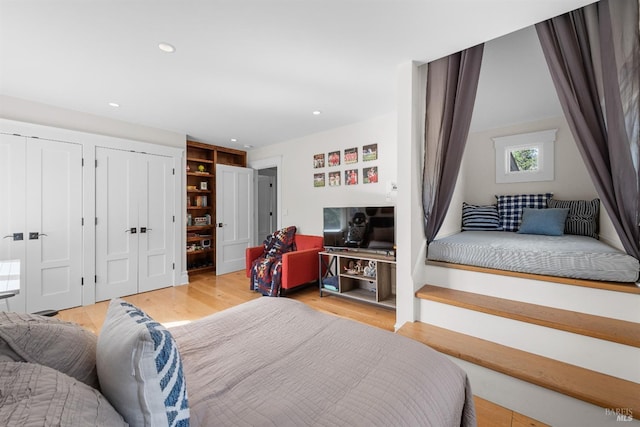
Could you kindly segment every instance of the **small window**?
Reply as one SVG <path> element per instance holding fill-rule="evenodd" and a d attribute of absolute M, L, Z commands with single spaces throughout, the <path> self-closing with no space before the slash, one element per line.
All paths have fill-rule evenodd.
<path fill-rule="evenodd" d="M 552 181 L 554 177 L 554 145 L 557 129 L 493 138 L 496 157 L 496 183 L 508 183 L 538 181 Z"/>

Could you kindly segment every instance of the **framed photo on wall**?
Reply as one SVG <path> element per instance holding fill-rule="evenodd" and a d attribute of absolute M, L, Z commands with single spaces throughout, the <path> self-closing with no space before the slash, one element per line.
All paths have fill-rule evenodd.
<path fill-rule="evenodd" d="M 325 173 L 318 173 L 314 174 L 314 187 L 324 187 L 325 185 Z"/>
<path fill-rule="evenodd" d="M 326 154 L 323 153 L 319 154 L 315 154 L 313 157 L 313 162 L 314 168 L 323 168 L 325 165 L 325 155 Z"/>
<path fill-rule="evenodd" d="M 354 185 L 358 184 L 358 170 L 356 169 L 348 169 L 350 170 L 345 170 L 345 185 Z"/>
<path fill-rule="evenodd" d="M 329 172 L 329 185 L 330 187 L 335 186 L 340 186 L 341 184 L 341 174 L 340 170 L 335 172 Z"/>
<path fill-rule="evenodd" d="M 374 167 L 363 168 L 363 184 L 377 183 L 378 181 L 378 167 L 376 166 L 372 166 Z"/>
<path fill-rule="evenodd" d="M 344 164 L 353 164 L 358 162 L 358 150 L 357 146 L 352 148 L 346 149 L 344 151 Z"/>
<path fill-rule="evenodd" d="M 367 145 L 363 146 L 362 153 L 363 161 L 368 161 L 377 160 L 378 156 L 378 149 L 377 144 L 369 144 L 371 145 Z"/>
<path fill-rule="evenodd" d="M 340 164 L 340 151 L 334 151 L 328 153 L 328 166 L 330 167 L 339 166 Z"/>

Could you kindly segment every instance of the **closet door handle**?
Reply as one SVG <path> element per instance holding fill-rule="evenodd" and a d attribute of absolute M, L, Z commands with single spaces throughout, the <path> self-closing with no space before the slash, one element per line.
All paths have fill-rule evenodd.
<path fill-rule="evenodd" d="M 44 233 L 34 232 L 29 232 L 29 240 L 38 240 L 40 236 L 46 236 L 48 235 Z"/>
<path fill-rule="evenodd" d="M 14 234 L 7 235 L 3 237 L 3 239 L 10 238 L 15 241 L 19 241 L 23 240 L 23 233 L 12 233 Z"/>
<path fill-rule="evenodd" d="M 152 229 L 151 228 L 141 227 L 140 229 L 140 233 L 146 233 L 148 231 L 152 231 Z"/>
<path fill-rule="evenodd" d="M 129 232 L 132 234 L 136 234 L 137 233 L 137 229 L 136 227 L 133 227 L 124 231 L 126 232 L 124 233 Z"/>

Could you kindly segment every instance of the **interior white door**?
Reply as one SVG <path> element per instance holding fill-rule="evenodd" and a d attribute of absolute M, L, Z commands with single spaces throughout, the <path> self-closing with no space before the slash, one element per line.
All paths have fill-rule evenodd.
<path fill-rule="evenodd" d="M 113 149 L 97 147 L 96 154 L 96 301 L 100 301 L 137 293 L 138 289 L 138 207 L 136 189 L 138 172 L 135 153 Z"/>
<path fill-rule="evenodd" d="M 24 235 L 26 228 L 26 218 L 25 214 L 26 202 L 25 171 L 26 137 L 4 134 L 0 134 L 0 192 L 4 202 L 0 212 L 0 259 L 4 260 L 19 259 L 20 263 L 21 290 L 19 294 L 11 298 L 6 299 L 0 308 L 5 308 L 9 311 L 26 312 L 25 288 L 26 270 L 26 259 Z M 14 233 L 22 233 L 22 237 L 14 239 Z"/>
<path fill-rule="evenodd" d="M 28 138 L 27 146 L 26 185 L 29 194 L 26 201 L 26 235 L 27 281 L 26 292 L 27 312 L 34 312 L 47 309 L 63 309 L 82 305 L 82 263 L 83 259 L 82 188 L 83 179 L 82 164 L 82 145 L 55 141 Z"/>
<path fill-rule="evenodd" d="M 139 180 L 142 185 L 138 186 L 139 192 L 138 196 L 139 210 L 138 214 L 139 234 L 139 275 L 138 292 L 144 292 L 170 286 L 173 282 L 174 244 L 174 235 L 175 217 L 173 213 L 174 178 L 173 171 L 173 162 L 171 158 L 153 155 L 140 154 L 138 164 L 140 175 Z"/>
<path fill-rule="evenodd" d="M 253 169 L 217 164 L 216 169 L 216 221 L 217 225 L 216 232 L 216 274 L 219 275 L 245 269 L 245 250 L 250 244 L 253 233 L 253 223 L 252 218 L 254 214 L 253 189 Z"/>

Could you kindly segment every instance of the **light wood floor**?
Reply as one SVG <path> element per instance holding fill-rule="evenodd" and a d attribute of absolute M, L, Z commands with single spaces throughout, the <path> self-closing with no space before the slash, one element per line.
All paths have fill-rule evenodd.
<path fill-rule="evenodd" d="M 243 272 L 235 272 L 220 276 L 216 276 L 210 273 L 203 273 L 191 276 L 189 284 L 123 297 L 123 299 L 139 307 L 155 320 L 163 324 L 194 320 L 259 297 L 258 293 L 249 290 L 249 283 Z M 395 311 L 370 305 L 355 302 L 342 298 L 327 296 L 320 298 L 317 287 L 312 286 L 292 293 L 289 297 L 303 302 L 320 311 L 354 320 L 384 329 L 394 331 Z M 60 311 L 58 318 L 77 323 L 98 334 L 102 326 L 108 305 L 108 300 L 93 305 Z"/>
<path fill-rule="evenodd" d="M 123 298 L 139 307 L 155 320 L 166 325 L 178 322 L 191 321 L 259 297 L 261 295 L 249 290 L 248 280 L 242 271 L 219 276 L 208 273 L 203 273 L 191 276 L 189 284 L 125 297 Z M 393 331 L 395 322 L 395 311 L 334 296 L 327 296 L 320 298 L 317 287 L 313 286 L 290 294 L 289 298 L 299 300 L 317 310 L 388 330 Z M 478 427 L 541 427 L 546 425 L 480 398 L 475 397 Z M 100 332 L 107 311 L 108 300 L 93 305 L 64 310 L 56 316 L 61 319 L 77 323 L 97 334 Z"/>

